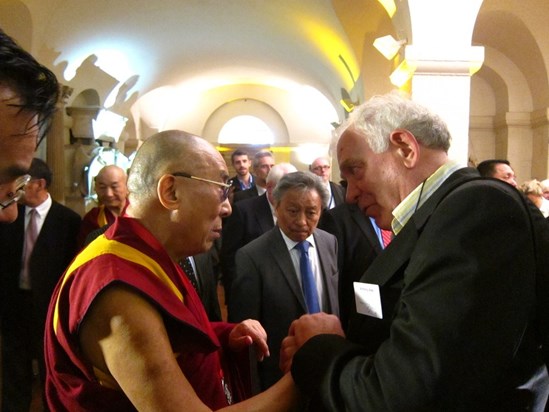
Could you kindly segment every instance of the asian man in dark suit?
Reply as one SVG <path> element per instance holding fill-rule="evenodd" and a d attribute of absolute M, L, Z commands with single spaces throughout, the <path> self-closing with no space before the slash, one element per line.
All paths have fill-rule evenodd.
<path fill-rule="evenodd" d="M 291 322 L 306 313 L 324 312 L 338 314 L 337 284 L 338 280 L 337 263 L 337 242 L 334 236 L 316 228 L 320 216 L 328 201 L 328 193 L 320 178 L 310 172 L 295 172 L 287 174 L 281 178 L 273 193 L 277 218 L 277 226 L 240 249 L 236 256 L 236 276 L 233 283 L 229 308 L 229 320 L 234 322 L 249 318 L 259 320 L 266 331 L 271 356 L 260 363 L 258 368 L 261 389 L 265 390 L 283 376 L 279 366 L 279 354 L 281 341 L 286 335 Z M 311 263 L 311 272 L 301 273 L 304 258 L 298 248 L 305 243 L 309 246 L 307 262 Z"/>
<path fill-rule="evenodd" d="M 275 216 L 273 215 L 274 201 L 272 194 L 274 188 L 282 176 L 286 174 L 297 170 L 294 166 L 288 163 L 281 163 L 272 167 L 267 177 L 266 181 L 267 190 L 263 195 L 240 201 L 234 204 L 231 216 L 225 219 L 223 223 L 221 248 L 220 255 L 220 260 L 222 276 L 222 281 L 225 291 L 225 299 L 227 303 L 230 301 L 231 285 L 235 272 L 235 265 L 234 261 L 236 253 L 240 248 L 274 227 L 275 223 Z"/>
<path fill-rule="evenodd" d="M 481 178 L 478 172 L 449 159 L 450 134 L 445 123 L 425 107 L 396 93 L 374 97 L 355 109 L 342 129 L 337 148 L 340 170 L 347 183 L 347 201 L 355 203 L 383 229 L 392 229 L 396 235 L 386 250 L 380 254 L 362 277 L 355 293 L 357 309 L 352 315 L 345 333 L 336 317 L 320 314 L 304 316 L 292 324 L 282 350 L 284 371 L 290 367 L 295 383 L 315 404 L 315 410 L 470 411 L 544 411 L 549 392 L 549 380 L 546 367 L 549 339 L 549 230 L 540 212 L 512 186 L 497 179 Z"/>
<path fill-rule="evenodd" d="M 1 321 L 2 341 L 2 403 L 4 411 L 28 411 L 31 403 L 33 378 L 33 360 L 37 360 L 42 384 L 44 380 L 43 340 L 46 314 L 51 294 L 58 280 L 77 252 L 76 238 L 79 230 L 81 219 L 77 213 L 53 200 L 48 192 L 52 174 L 46 163 L 40 159 L 34 158 L 29 171 L 31 179 L 27 185 L 17 219 L 10 225 L 0 225 L 0 261 L 2 265 L 2 317 Z M 30 246 L 26 232 L 36 229 L 37 236 L 34 246 Z M 25 263 L 27 250 L 30 255 Z M 29 227 L 36 223 L 35 229 Z M 34 218 L 28 215 L 35 214 Z"/>

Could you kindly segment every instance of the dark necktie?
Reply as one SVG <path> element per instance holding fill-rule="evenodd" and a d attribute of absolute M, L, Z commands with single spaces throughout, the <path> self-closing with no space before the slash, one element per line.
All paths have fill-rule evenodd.
<path fill-rule="evenodd" d="M 310 246 L 309 241 L 302 241 L 295 246 L 300 252 L 300 267 L 302 286 L 306 302 L 308 313 L 315 313 L 320 312 L 319 300 L 313 273 L 309 258 L 308 250 Z"/>
<path fill-rule="evenodd" d="M 197 293 L 199 293 L 199 286 L 198 281 L 191 262 L 189 257 L 180 262 L 180 266 L 182 267 L 184 271 Z"/>
<path fill-rule="evenodd" d="M 37 213 L 35 209 L 30 209 L 29 214 L 29 219 L 25 233 L 22 264 L 22 268 L 19 285 L 21 289 L 25 289 L 27 290 L 31 288 L 31 278 L 29 268 L 30 259 L 36 240 L 38 236 Z"/>

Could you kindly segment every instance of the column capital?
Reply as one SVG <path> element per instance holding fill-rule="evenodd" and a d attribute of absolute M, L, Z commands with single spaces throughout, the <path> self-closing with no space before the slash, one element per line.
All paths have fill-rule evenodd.
<path fill-rule="evenodd" d="M 415 74 L 465 75 L 470 76 L 480 69 L 484 61 L 484 46 L 474 46 L 458 48 L 444 48 L 422 47 L 411 45 L 406 45 L 404 55 L 407 62 L 415 67 Z"/>

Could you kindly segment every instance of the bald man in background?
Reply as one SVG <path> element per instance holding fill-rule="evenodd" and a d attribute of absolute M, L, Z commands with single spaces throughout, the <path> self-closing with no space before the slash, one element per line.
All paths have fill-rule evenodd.
<path fill-rule="evenodd" d="M 101 169 L 94 179 L 95 186 L 95 190 L 97 194 L 99 206 L 93 208 L 84 216 L 78 238 L 78 244 L 81 249 L 86 243 L 86 237 L 92 232 L 106 225 L 111 225 L 114 221 L 116 217 L 122 214 L 127 205 L 128 190 L 127 185 L 127 176 L 125 170 L 115 165 L 108 165 Z"/>

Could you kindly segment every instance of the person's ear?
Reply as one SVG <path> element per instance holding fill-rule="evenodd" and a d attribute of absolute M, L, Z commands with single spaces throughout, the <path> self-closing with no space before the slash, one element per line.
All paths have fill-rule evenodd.
<path fill-rule="evenodd" d="M 157 186 L 157 193 L 159 201 L 165 209 L 174 210 L 179 207 L 179 202 L 177 190 L 176 180 L 174 176 L 170 175 L 163 175 L 159 180 Z"/>
<path fill-rule="evenodd" d="M 37 179 L 37 183 L 39 187 L 40 190 L 45 190 L 46 188 L 46 180 L 43 178 L 39 178 L 41 179 Z"/>
<path fill-rule="evenodd" d="M 420 147 L 414 135 L 410 131 L 403 129 L 395 129 L 390 135 L 390 143 L 393 147 L 396 154 L 401 160 L 403 165 L 407 168 L 412 168 L 416 165 L 419 158 Z"/>

